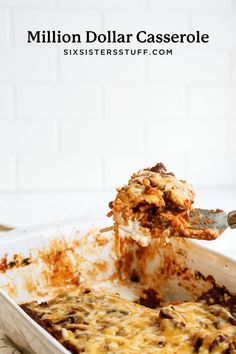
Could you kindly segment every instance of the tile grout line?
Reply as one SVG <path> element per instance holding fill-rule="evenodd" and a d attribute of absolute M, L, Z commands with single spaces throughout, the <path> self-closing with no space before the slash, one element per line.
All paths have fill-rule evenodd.
<path fill-rule="evenodd" d="M 56 156 L 61 157 L 63 152 L 62 129 L 62 122 L 60 121 L 56 122 L 55 123 L 55 132 L 56 136 L 55 137 L 55 142 Z"/>
<path fill-rule="evenodd" d="M 229 82 L 230 86 L 233 86 L 234 82 L 233 81 L 233 76 L 234 60 L 234 49 L 232 48 L 230 48 L 229 53 Z"/>
<path fill-rule="evenodd" d="M 105 156 L 103 155 L 100 160 L 101 174 L 100 178 L 101 184 L 101 188 L 104 189 L 106 188 L 106 180 L 105 176 L 106 168 Z"/>
<path fill-rule="evenodd" d="M 191 107 L 191 95 L 192 93 L 191 86 L 190 84 L 186 84 L 185 87 L 185 95 L 186 99 L 185 106 L 185 118 L 187 122 L 188 120 L 188 122 L 192 120 Z"/>
<path fill-rule="evenodd" d="M 17 95 L 17 88 L 16 84 L 12 84 L 11 86 L 12 92 L 12 109 L 13 119 L 14 121 L 18 121 L 18 112 Z"/>
<path fill-rule="evenodd" d="M 56 9 L 60 8 L 60 0 L 54 0 L 54 6 Z"/>
<path fill-rule="evenodd" d="M 53 80 L 55 84 L 64 84 L 62 79 L 61 76 L 61 64 L 60 55 L 64 55 L 61 53 L 60 54 L 60 49 L 59 47 L 55 49 L 53 55 L 53 61 L 55 61 L 56 66 L 55 70 L 53 74 L 54 77 Z"/>
<path fill-rule="evenodd" d="M 6 39 L 6 47 L 8 48 L 12 46 L 12 20 L 11 11 L 12 10 L 8 9 L 6 11 L 7 20 L 6 25 L 7 30 Z"/>
<path fill-rule="evenodd" d="M 103 82 L 102 81 L 99 85 L 100 89 L 100 120 L 105 120 L 108 118 L 106 114 L 106 86 L 108 85 Z M 105 31 L 105 15 L 104 11 L 102 11 L 100 12 L 100 16 L 101 28 L 102 32 Z"/>
<path fill-rule="evenodd" d="M 150 61 L 148 57 L 148 55 L 146 56 L 144 56 L 144 80 L 143 84 L 146 85 L 148 84 L 150 80 L 149 79 L 149 71 Z"/>
<path fill-rule="evenodd" d="M 106 92 L 107 88 L 106 88 L 105 84 L 101 84 L 100 87 L 100 120 L 103 121 L 108 119 L 106 112 Z"/>
<path fill-rule="evenodd" d="M 189 157 L 187 152 L 185 152 L 183 158 L 183 170 L 185 177 L 186 175 L 186 180 L 188 180 L 189 176 Z"/>
<path fill-rule="evenodd" d="M 150 4 L 151 6 L 150 1 L 151 0 L 146 0 L 145 6 L 146 5 L 144 10 L 148 11 L 152 11 Z"/>
<path fill-rule="evenodd" d="M 14 14 L 13 9 L 9 8 L 8 11 L 8 20 L 9 38 L 8 37 L 9 41 L 10 48 L 14 48 L 15 46 L 14 26 Z M 11 101 L 12 105 L 11 109 L 12 117 L 14 121 L 17 120 L 18 113 L 17 110 L 17 96 L 16 92 L 17 88 L 17 84 L 12 82 L 10 82 L 11 94 Z"/>
<path fill-rule="evenodd" d="M 141 127 L 142 129 L 143 127 L 143 134 L 142 138 L 143 142 L 143 152 L 144 156 L 146 153 L 148 156 L 149 151 L 148 136 L 148 134 L 150 122 L 146 121 L 144 121 Z"/>
<path fill-rule="evenodd" d="M 18 157 L 15 157 L 14 160 L 14 166 L 15 182 L 15 189 L 16 191 L 20 191 L 20 179 L 19 166 L 19 162 Z"/>
<path fill-rule="evenodd" d="M 9 25 L 9 36 L 10 46 L 13 47 L 15 46 L 15 42 L 14 27 L 14 14 L 13 9 L 8 9 Z"/>
<path fill-rule="evenodd" d="M 188 17 L 188 30 L 190 34 L 193 29 L 193 17 L 192 13 L 189 12 L 187 13 Z"/>

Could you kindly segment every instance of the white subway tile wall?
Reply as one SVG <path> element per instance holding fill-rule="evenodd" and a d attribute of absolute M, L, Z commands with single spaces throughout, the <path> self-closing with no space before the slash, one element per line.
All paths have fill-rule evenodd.
<path fill-rule="evenodd" d="M 53 8 L 56 3 L 57 0 L 0 0 L 0 7 L 15 8 L 17 9 L 22 8 L 40 8 L 46 9 L 51 8 Z"/>
<path fill-rule="evenodd" d="M 173 83 L 180 83 L 193 85 L 200 83 L 210 84 L 211 83 L 219 83 L 221 84 L 229 82 L 230 75 L 229 71 L 230 59 L 230 54 L 227 50 L 203 49 L 196 49 L 196 45 L 194 49 L 190 48 L 184 50 L 179 48 L 173 61 L 173 56 L 159 56 L 158 58 L 150 57 L 148 65 L 148 78 L 150 82 Z"/>
<path fill-rule="evenodd" d="M 14 122 L 12 121 L 10 122 L 0 122 L 0 156 L 7 156 L 11 157 L 14 156 L 18 158 L 22 156 L 28 155 L 32 156 L 45 155 L 55 155 L 58 149 L 57 138 L 57 128 L 54 122 L 40 122 L 18 121 Z"/>
<path fill-rule="evenodd" d="M 35 204 L 48 200 L 51 210 L 53 205 L 51 193 L 56 195 L 57 202 L 60 195 L 77 195 L 79 201 L 89 209 L 86 195 L 90 197 L 90 210 L 95 212 L 95 205 L 104 211 L 107 196 L 113 194 L 115 186 L 122 185 L 134 170 L 162 161 L 180 177 L 190 179 L 196 188 L 212 186 L 223 188 L 236 187 L 236 0 L 100 0 L 0 0 L 0 198 L 2 207 L 8 198 L 14 210 L 23 204 L 19 199 L 21 195 L 29 201 L 31 195 Z M 83 33 L 87 30 L 94 30 L 100 33 L 110 30 L 128 33 L 144 30 L 151 32 L 184 33 L 199 30 L 210 34 L 209 44 L 194 44 L 152 45 L 153 48 L 173 49 L 173 56 L 63 56 L 63 48 L 99 48 L 98 44 L 88 44 L 64 45 L 27 43 L 27 30 L 59 30 L 63 32 L 78 32 Z M 51 212 L 52 217 L 61 217 L 63 208 Z M 3 215 L 10 223 L 10 210 L 8 219 L 7 212 Z M 146 44 L 139 44 L 139 48 L 147 48 Z M 112 45 L 108 48 L 117 48 L 117 44 Z M 92 192 L 97 202 L 92 201 Z M 128 48 L 121 44 L 119 48 Z"/>
<path fill-rule="evenodd" d="M 29 85 L 18 85 L 16 88 L 16 114 L 19 119 L 26 119 L 37 122 L 38 121 L 45 120 L 49 121 L 60 120 L 64 121 L 73 120 L 79 121 L 82 120 L 97 120 L 101 118 L 101 90 L 98 85 L 96 86 L 85 85 L 83 86 L 79 85 L 57 84 L 42 84 Z"/>
<path fill-rule="evenodd" d="M 107 86 L 105 89 L 105 117 L 109 120 L 116 121 L 125 126 L 125 122 L 128 120 L 132 120 L 134 125 L 137 120 L 140 120 L 144 123 L 150 119 L 153 119 L 153 128 L 160 127 L 164 124 L 167 118 L 172 122 L 178 121 L 181 125 L 181 120 L 186 119 L 187 89 L 183 86 L 159 85 L 147 84 L 140 85 L 119 85 Z M 144 143 L 148 143 L 148 140 Z M 130 135 L 132 136 L 132 131 Z"/>
<path fill-rule="evenodd" d="M 1 48 L 0 63 L 0 76 L 1 82 L 12 83 L 22 83 L 35 82 L 39 83 L 44 82 L 50 82 L 55 80 L 55 54 L 50 50 L 44 50 L 37 48 Z"/>
<path fill-rule="evenodd" d="M 176 14 L 168 13 L 160 13 L 157 11 L 149 10 L 151 11 L 137 11 L 135 7 L 126 11 L 106 11 L 104 17 L 104 29 L 113 29 L 118 31 L 127 33 L 131 33 L 141 31 L 148 31 L 151 33 L 168 33 L 174 31 L 186 32 L 189 28 L 190 21 L 190 17 L 185 12 Z"/>
<path fill-rule="evenodd" d="M 144 84 L 145 80 L 145 59 L 142 57 L 128 57 L 123 56 L 119 57 L 113 56 L 115 57 L 83 56 L 79 60 L 79 66 L 78 64 L 78 56 L 73 56 L 69 59 L 70 65 L 68 65 L 68 57 L 61 55 L 60 58 L 60 79 L 65 83 L 70 83 L 97 84 L 99 85 L 111 83 L 120 84 L 127 84 L 131 83 L 140 84 Z"/>
<path fill-rule="evenodd" d="M 96 0 L 85 0 L 87 1 L 81 0 L 59 0 L 60 9 L 61 8 L 67 8 L 90 9 L 102 10 L 105 9 L 120 9 L 124 10 L 131 9 L 137 9 L 141 10 L 146 8 L 147 4 L 146 0 L 128 0 L 130 1 L 124 0 L 100 0 L 99 2 Z"/>
<path fill-rule="evenodd" d="M 236 14 L 224 12 L 220 13 L 210 14 L 197 14 L 193 16 L 192 27 L 195 28 L 200 28 L 211 36 L 212 40 L 211 45 L 220 48 L 225 47 L 226 49 L 235 47 L 236 31 Z M 233 3 L 236 0 L 232 0 Z"/>
<path fill-rule="evenodd" d="M 231 11 L 232 7 L 232 1 L 230 0 L 197 0 L 199 1 L 191 0 L 164 0 L 166 1 L 158 0 L 149 0 L 150 6 L 152 9 L 159 10 L 164 10 L 169 12 L 178 11 L 201 12 L 205 12 L 210 13 L 216 11 Z"/>
<path fill-rule="evenodd" d="M 227 122 L 227 119 L 236 120 L 236 86 L 226 85 L 210 85 L 206 86 L 201 84 L 201 85 L 190 88 L 190 116 L 197 121 L 199 118 L 203 118 L 212 123 L 213 125 L 216 120 L 223 121 L 223 117 Z"/>
<path fill-rule="evenodd" d="M 19 185 L 22 190 L 26 190 L 34 191 L 38 189 L 45 190 L 50 190 L 57 189 L 55 190 L 77 189 L 79 184 L 81 189 L 87 189 L 91 188 L 95 189 L 101 187 L 101 164 L 99 159 L 88 160 L 86 156 L 80 156 L 76 157 L 68 157 L 50 158 L 46 156 L 39 158 L 23 158 L 19 159 Z"/>

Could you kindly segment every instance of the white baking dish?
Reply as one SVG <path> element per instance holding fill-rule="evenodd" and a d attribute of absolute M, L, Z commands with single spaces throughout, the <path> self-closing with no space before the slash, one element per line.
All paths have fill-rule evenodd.
<path fill-rule="evenodd" d="M 0 238 L 0 316 L 4 330 L 17 347 L 25 353 L 69 353 L 65 348 L 21 310 L 17 303 L 35 300 L 43 300 L 49 298 L 62 290 L 72 291 L 77 283 L 98 289 L 103 288 L 118 292 L 124 297 L 131 299 L 138 298 L 144 289 L 151 288 L 159 292 L 167 301 L 174 300 L 186 300 L 195 299 L 201 294 L 212 286 L 213 277 L 218 285 L 223 285 L 232 292 L 236 292 L 236 262 L 219 254 L 212 252 L 189 241 L 178 239 L 172 239 L 170 243 L 161 246 L 158 241 L 154 240 L 148 248 L 144 249 L 131 241 L 124 241 L 121 253 L 117 254 L 117 248 L 114 243 L 114 237 L 112 233 L 100 234 L 98 229 L 108 222 L 99 220 L 93 224 L 79 220 L 68 222 L 13 231 Z M 140 282 L 135 282 L 130 280 L 134 275 L 134 271 Z"/>

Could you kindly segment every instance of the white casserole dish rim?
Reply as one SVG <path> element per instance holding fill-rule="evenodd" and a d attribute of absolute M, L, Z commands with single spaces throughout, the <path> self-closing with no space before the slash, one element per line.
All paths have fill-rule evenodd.
<path fill-rule="evenodd" d="M 21 308 L 6 292 L 1 289 L 0 290 L 0 297 L 4 298 L 7 303 L 19 314 L 24 321 L 28 322 L 29 325 L 34 328 L 34 329 L 38 334 L 39 336 L 43 336 L 44 341 L 46 341 L 49 346 L 53 346 L 55 350 L 57 350 L 61 353 L 67 354 L 70 352 L 62 346 L 59 341 L 58 341 L 52 336 L 42 327 L 21 309 Z"/>

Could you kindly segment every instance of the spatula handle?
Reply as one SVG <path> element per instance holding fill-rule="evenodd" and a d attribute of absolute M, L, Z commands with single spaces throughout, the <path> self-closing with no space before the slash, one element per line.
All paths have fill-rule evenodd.
<path fill-rule="evenodd" d="M 230 228 L 235 229 L 236 227 L 236 210 L 232 210 L 234 211 L 229 212 L 228 217 L 228 223 L 230 227 Z"/>
<path fill-rule="evenodd" d="M 7 225 L 3 224 L 0 224 L 0 232 L 3 231 L 10 231 L 14 229 L 14 227 L 12 226 Z"/>

